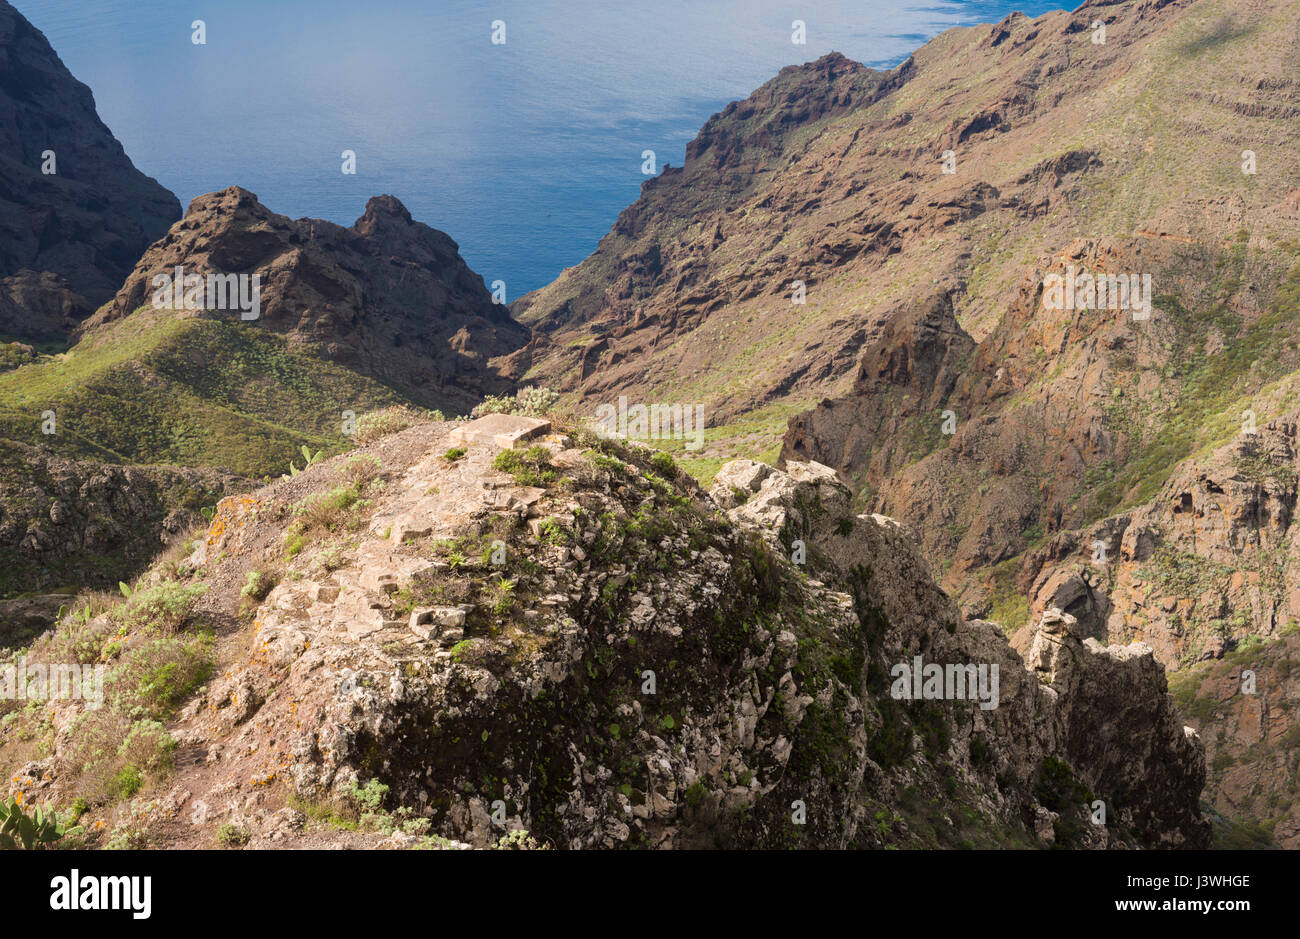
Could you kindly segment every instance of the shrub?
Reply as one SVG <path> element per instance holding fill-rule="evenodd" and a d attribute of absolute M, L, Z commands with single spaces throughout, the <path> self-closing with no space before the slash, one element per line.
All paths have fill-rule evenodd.
<path fill-rule="evenodd" d="M 390 787 L 382 783 L 376 778 L 372 778 L 363 787 L 358 785 L 355 781 L 351 784 L 350 795 L 356 803 L 362 816 L 378 814 L 382 811 L 383 804 Z"/>
<path fill-rule="evenodd" d="M 558 474 L 551 466 L 551 454 L 549 449 L 538 444 L 525 450 L 505 449 L 495 457 L 493 463 L 494 468 L 513 476 L 520 485 L 531 486 L 543 486 L 555 480 Z"/>
<path fill-rule="evenodd" d="M 185 586 L 175 581 L 163 581 L 142 591 L 136 591 L 125 604 L 112 611 L 109 618 L 129 632 L 145 628 L 168 632 L 177 630 L 189 620 L 198 601 L 207 589 L 202 585 Z"/>
<path fill-rule="evenodd" d="M 545 850 L 547 846 L 539 842 L 526 830 L 520 829 L 512 831 L 499 839 L 496 845 L 496 850 Z"/>
<path fill-rule="evenodd" d="M 657 451 L 650 457 L 650 463 L 654 470 L 666 479 L 672 480 L 678 478 L 679 470 L 671 454 L 665 451 Z"/>
<path fill-rule="evenodd" d="M 218 827 L 216 835 L 218 843 L 225 847 L 241 847 L 249 842 L 251 836 L 247 831 L 228 821 Z"/>
<path fill-rule="evenodd" d="M 78 776 L 78 788 L 93 801 L 113 800 L 130 797 L 140 790 L 149 778 L 159 779 L 171 769 L 176 744 L 160 722 L 149 720 L 132 721 L 121 714 L 106 710 L 84 712 L 69 729 L 69 742 L 64 754 L 72 771 Z"/>
<path fill-rule="evenodd" d="M 270 573 L 265 573 L 255 570 L 247 571 L 245 586 L 241 589 L 241 597 L 237 612 L 242 619 L 249 620 L 253 617 L 258 607 L 278 582 L 278 575 Z"/>
<path fill-rule="evenodd" d="M 339 476 L 346 482 L 362 491 L 379 476 L 382 466 L 381 460 L 372 455 L 355 455 L 344 462 L 339 471 Z"/>
<path fill-rule="evenodd" d="M 412 426 L 421 419 L 421 415 L 415 410 L 405 406 L 397 405 L 360 415 L 357 419 L 353 439 L 359 446 L 387 435 L 401 431 Z M 435 420 L 443 420 L 443 415 L 439 412 L 434 412 L 428 417 Z"/>
<path fill-rule="evenodd" d="M 510 414 L 514 413 L 515 399 L 510 396 L 493 396 L 489 395 L 478 405 L 473 408 L 470 415 L 471 418 L 478 418 L 489 414 L 500 413 Z"/>
<path fill-rule="evenodd" d="M 82 613 L 89 613 L 90 607 L 85 607 L 65 619 L 50 634 L 37 640 L 30 649 L 28 658 L 34 661 L 91 664 L 101 661 L 105 645 L 118 631 L 118 627 L 107 619 L 94 619 L 82 618 Z"/>
<path fill-rule="evenodd" d="M 500 413 L 534 417 L 539 417 L 550 413 L 559 399 L 559 393 L 545 387 L 527 386 L 519 390 L 516 396 L 486 396 L 483 401 L 472 410 L 470 416 L 476 418 L 495 413 Z"/>
<path fill-rule="evenodd" d="M 986 770 L 994 766 L 996 761 L 994 753 L 991 747 L 982 737 L 975 736 L 970 739 L 969 751 L 972 764 L 978 768 Z"/>
<path fill-rule="evenodd" d="M 548 388 L 528 386 L 518 392 L 515 399 L 515 405 L 513 413 L 533 417 L 539 417 L 550 412 L 559 398 L 559 394 Z"/>
<path fill-rule="evenodd" d="M 547 517 L 541 521 L 538 527 L 538 538 L 543 542 L 556 545 L 562 545 L 568 542 L 570 533 L 553 517 Z"/>
<path fill-rule="evenodd" d="M 455 462 L 461 459 L 466 454 L 467 450 L 465 447 L 453 447 L 444 454 L 444 460 L 448 462 Z"/>
<path fill-rule="evenodd" d="M 157 636 L 126 652 L 110 670 L 105 682 L 110 704 L 121 713 L 133 718 L 167 719 L 210 675 L 213 668 L 213 638 L 206 633 L 195 636 Z"/>
<path fill-rule="evenodd" d="M 1035 798 L 1046 808 L 1055 812 L 1063 812 L 1087 806 L 1093 801 L 1093 795 L 1077 778 L 1069 765 L 1055 757 L 1048 756 L 1041 762 L 1038 782 L 1035 788 Z"/>
<path fill-rule="evenodd" d="M 326 492 L 312 494 L 300 502 L 295 509 L 298 518 L 291 530 L 290 535 L 303 535 L 315 531 L 331 532 L 350 525 L 355 521 L 350 511 L 362 502 L 361 493 L 356 485 L 345 485 Z"/>
<path fill-rule="evenodd" d="M 201 585 L 185 587 L 174 581 L 163 581 L 149 588 L 132 592 L 126 602 L 110 609 L 106 617 L 94 616 L 96 609 L 108 606 L 100 600 L 91 599 L 61 620 L 54 630 L 34 643 L 28 657 L 34 661 L 92 664 L 104 661 L 120 646 L 114 641 L 133 632 L 148 630 L 165 633 L 174 631 L 189 621 L 198 599 L 207 589 Z"/>
<path fill-rule="evenodd" d="M 272 578 L 254 570 L 249 570 L 247 574 L 245 586 L 241 590 L 241 596 L 260 601 L 271 591 L 274 582 Z"/>
<path fill-rule="evenodd" d="M 144 780 L 140 771 L 134 766 L 128 764 L 121 769 L 114 779 L 113 789 L 118 798 L 128 799 L 134 796 L 143 786 Z"/>
<path fill-rule="evenodd" d="M 297 556 L 306 545 L 307 541 L 300 533 L 286 533 L 285 540 L 285 560 L 291 560 Z"/>
<path fill-rule="evenodd" d="M 497 580 L 496 585 L 496 592 L 492 604 L 492 614 L 498 618 L 504 618 L 512 612 L 514 603 L 514 582 L 506 580 Z"/>
<path fill-rule="evenodd" d="M 38 354 L 32 346 L 17 341 L 0 343 L 0 372 L 8 371 L 37 360 Z"/>

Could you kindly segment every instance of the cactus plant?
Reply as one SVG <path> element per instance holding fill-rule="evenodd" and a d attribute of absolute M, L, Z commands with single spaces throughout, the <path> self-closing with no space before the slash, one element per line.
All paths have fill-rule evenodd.
<path fill-rule="evenodd" d="M 31 850 L 58 842 L 65 836 L 81 834 L 81 826 L 67 827 L 55 812 L 37 807 L 30 816 L 25 813 L 19 801 L 15 799 L 0 802 L 0 849 L 17 849 L 21 843 L 22 849 Z"/>

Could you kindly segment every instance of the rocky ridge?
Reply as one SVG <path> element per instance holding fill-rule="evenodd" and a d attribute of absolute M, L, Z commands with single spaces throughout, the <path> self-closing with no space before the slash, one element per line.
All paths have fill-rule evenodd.
<path fill-rule="evenodd" d="M 79 334 L 82 342 L 152 302 L 156 289 L 152 278 L 183 268 L 185 275 L 257 275 L 260 279 L 260 316 L 254 325 L 288 337 L 290 351 L 310 351 L 389 385 L 420 405 L 463 413 L 488 394 L 506 390 L 510 379 L 492 360 L 515 351 L 528 341 L 529 331 L 512 320 L 505 307 L 494 303 L 482 280 L 469 269 L 449 236 L 413 220 L 403 205 L 391 195 L 371 198 L 362 217 L 350 228 L 315 219 L 292 220 L 267 210 L 248 190 L 232 187 L 193 200 L 184 218 L 145 252 L 111 301 L 83 324 Z M 203 315 L 240 319 L 240 310 L 168 310 L 168 316 Z"/>
<path fill-rule="evenodd" d="M 155 570 L 136 585 L 199 598 L 180 635 L 211 628 L 216 633 L 215 673 L 165 717 L 175 769 L 152 776 L 130 808 L 100 800 L 91 819 L 127 811 L 153 844 L 210 845 L 219 825 L 253 845 L 490 846 L 504 839 L 563 847 L 1201 846 L 1208 840 L 1198 793 L 1204 778 L 1204 752 L 1166 697 L 1162 670 L 1144 645 L 1106 648 L 1077 634 L 1073 618 L 1044 616 L 1023 660 L 993 624 L 968 619 L 933 582 L 913 540 L 895 521 L 851 512 L 849 491 L 826 466 L 791 462 L 784 471 L 753 463 L 730 464 L 707 494 L 661 455 L 580 434 L 550 433 L 509 450 L 459 433 L 449 423 L 418 425 L 221 505 L 202 543 L 185 564 Z M 905 702 L 890 696 L 890 667 L 922 655 L 929 662 L 997 664 L 1002 674 L 998 707 L 967 700 Z M 90 771 L 78 763 L 78 705 L 61 704 L 49 718 L 50 753 L 12 768 L 29 802 L 70 800 Z M 369 804 L 360 832 L 340 833 L 321 822 L 331 812 Z M 147 629 L 104 651 L 109 668 L 122 667 L 146 643 Z M 130 614 L 101 613 L 86 624 L 93 635 L 111 635 L 110 620 Z M 1094 800 L 1106 803 L 1106 824 L 1090 821 Z"/>

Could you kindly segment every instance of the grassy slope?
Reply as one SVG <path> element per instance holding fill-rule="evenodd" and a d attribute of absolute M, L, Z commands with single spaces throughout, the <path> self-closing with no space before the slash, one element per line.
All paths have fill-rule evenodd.
<path fill-rule="evenodd" d="M 308 354 L 289 351 L 283 338 L 248 324 L 203 319 L 160 317 L 141 311 L 69 350 L 0 375 L 0 436 L 50 447 L 61 455 L 117 462 L 220 466 L 240 475 L 258 477 L 284 472 L 304 444 L 314 449 L 339 450 L 344 444 L 342 411 L 359 413 L 402 401 L 398 394 L 375 381 Z M 48 409 L 57 414 L 57 434 L 41 434 L 42 413 Z"/>

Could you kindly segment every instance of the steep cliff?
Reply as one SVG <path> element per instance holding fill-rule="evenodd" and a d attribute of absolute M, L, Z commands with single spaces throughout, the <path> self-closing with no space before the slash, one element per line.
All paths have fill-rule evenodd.
<path fill-rule="evenodd" d="M 68 72 L 43 35 L 7 2 L 0 1 L 0 334 L 30 339 L 57 340 L 115 292 L 145 249 L 181 216 L 176 197 L 135 167 L 97 114 L 92 92 Z"/>
<path fill-rule="evenodd" d="M 1103 3 L 944 32 L 891 72 L 876 72 L 836 55 L 786 70 L 749 97 L 712 117 L 688 149 L 685 165 L 650 179 L 591 257 L 512 306 L 519 317 L 550 337 L 527 350 L 530 378 L 564 389 L 576 402 L 598 402 L 623 392 L 638 400 L 695 400 L 706 405 L 715 425 L 746 424 L 775 433 L 789 411 L 850 390 L 858 357 L 896 312 L 948 295 L 957 320 L 976 342 L 987 341 L 1030 278 L 1075 249 L 1104 272 L 1151 273 L 1157 294 L 1227 300 L 1225 285 L 1248 322 L 1290 267 L 1297 212 L 1295 185 L 1286 170 L 1296 134 L 1295 63 L 1289 52 L 1296 12 L 1289 3 L 1254 5 L 1244 11 L 1218 0 Z M 1036 373 L 1035 340 L 1002 348 L 1003 380 L 1016 389 Z M 1240 285 L 1223 283 L 1238 252 L 1231 241 L 1244 226 L 1251 231 Z M 1087 343 L 1104 325 L 1096 318 L 1082 318 L 1069 338 Z M 1246 149 L 1253 151 L 1256 173 L 1241 173 Z"/>

